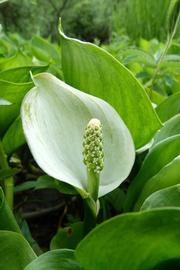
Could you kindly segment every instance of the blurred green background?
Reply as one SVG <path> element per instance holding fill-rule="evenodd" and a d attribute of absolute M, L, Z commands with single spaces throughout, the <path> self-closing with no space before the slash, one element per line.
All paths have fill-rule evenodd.
<path fill-rule="evenodd" d="M 178 14 L 180 1 L 176 0 L 92 0 L 12 0 L 6 1 L 2 0 L 0 6 L 0 21 L 5 31 L 12 32 L 17 32 L 26 38 L 30 38 L 34 35 L 40 35 L 44 37 L 52 36 L 52 40 L 57 40 L 58 38 L 57 26 L 59 17 L 62 17 L 63 25 L 65 32 L 69 35 L 89 41 L 95 41 L 106 42 L 110 41 L 114 33 L 125 34 L 134 39 L 141 37 L 147 39 L 157 38 L 162 41 L 166 39 L 168 33 L 172 28 Z M 176 35 L 180 33 L 179 29 Z"/>

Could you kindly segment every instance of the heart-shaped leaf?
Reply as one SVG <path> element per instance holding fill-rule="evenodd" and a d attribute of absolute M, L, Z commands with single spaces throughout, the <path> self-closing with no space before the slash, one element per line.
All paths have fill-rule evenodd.
<path fill-rule="evenodd" d="M 130 213 L 118 216 L 109 220 L 98 226 L 83 239 L 78 246 L 75 252 L 75 256 L 82 266 L 87 270 L 131 270 L 168 269 L 178 270 L 180 266 L 180 208 L 167 208 L 165 209 L 159 209 L 134 213 Z M 158 268 L 161 264 L 165 267 Z M 168 264 L 169 268 L 166 268 Z"/>
<path fill-rule="evenodd" d="M 141 210 L 148 210 L 153 208 L 168 207 L 180 207 L 180 184 L 176 184 L 178 185 L 171 186 L 157 191 L 150 195 L 144 202 L 141 208 Z"/>
<path fill-rule="evenodd" d="M 126 68 L 111 55 L 104 50 L 91 43 L 82 42 L 78 40 L 66 37 L 60 28 L 62 55 L 62 65 L 65 81 L 74 87 L 92 95 L 96 96 L 105 100 L 115 108 L 120 115 L 130 131 L 134 140 L 136 148 L 139 148 L 150 141 L 155 132 L 162 126 L 157 115 L 154 110 L 146 93 L 142 86 L 128 69 Z"/>
<path fill-rule="evenodd" d="M 108 104 L 102 100 L 86 94 L 71 87 L 50 74 L 44 73 L 34 76 L 34 82 L 36 86 L 26 96 L 23 102 L 21 112 L 24 132 L 31 151 L 36 161 L 43 170 L 49 175 L 72 185 L 79 189 L 87 191 L 87 176 L 86 167 L 83 163 L 83 158 L 82 154 L 83 150 L 83 140 L 84 130 L 90 119 L 97 118 L 101 121 L 103 128 L 104 167 L 100 177 L 100 184 L 99 197 L 116 188 L 129 174 L 134 162 L 135 154 L 133 142 L 130 134 L 127 128 L 115 110 Z"/>

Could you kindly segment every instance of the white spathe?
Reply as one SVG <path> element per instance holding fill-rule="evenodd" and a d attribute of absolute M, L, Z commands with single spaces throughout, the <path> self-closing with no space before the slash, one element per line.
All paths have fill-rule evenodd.
<path fill-rule="evenodd" d="M 99 197 L 104 195 L 114 189 L 126 179 L 130 172 L 135 159 L 135 151 L 133 141 L 129 131 L 124 123 L 118 114 L 109 104 L 102 100 L 93 96 L 84 93 L 68 85 L 51 74 L 45 73 L 37 74 L 33 79 L 36 86 L 28 92 L 24 99 L 22 104 L 21 113 L 23 128 L 27 141 L 33 156 L 40 167 L 49 175 L 57 179 L 87 192 L 87 176 L 86 167 L 83 162 L 82 146 L 84 130 L 88 123 L 92 118 L 96 118 L 100 120 L 102 124 L 103 132 L 104 160 L 104 168 L 100 175 Z"/>

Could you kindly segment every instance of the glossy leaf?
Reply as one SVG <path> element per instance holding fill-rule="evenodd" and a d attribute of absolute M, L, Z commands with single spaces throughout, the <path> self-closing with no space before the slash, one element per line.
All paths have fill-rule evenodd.
<path fill-rule="evenodd" d="M 59 269 L 66 270 L 83 270 L 80 266 L 78 262 L 75 260 L 74 256 L 74 252 L 71 250 L 64 249 L 62 250 L 55 250 L 47 252 L 40 256 L 26 267 L 25 268 L 24 270 L 48 270 L 46 269 L 53 270 L 61 270 Z"/>
<path fill-rule="evenodd" d="M 156 109 L 156 111 L 160 118 L 162 122 L 164 122 L 171 118 L 175 115 L 179 113 L 180 113 L 180 92 L 174 94 L 169 97 L 159 105 Z"/>
<path fill-rule="evenodd" d="M 135 142 L 136 148 L 140 147 L 147 143 L 161 126 L 161 124 L 154 110 L 146 93 L 142 86 L 128 69 L 127 69 L 111 55 L 104 50 L 91 43 L 82 42 L 78 40 L 69 38 L 65 36 L 60 28 L 62 55 L 62 64 L 65 81 L 72 86 L 85 92 L 103 99 L 113 106 L 118 112 L 129 129 Z"/>
<path fill-rule="evenodd" d="M 154 145 L 163 140 L 168 138 L 169 137 L 180 134 L 180 114 L 177 114 L 164 123 L 164 127 L 161 128 L 156 134 L 154 138 L 154 140 L 153 145 Z"/>
<path fill-rule="evenodd" d="M 142 192 L 139 194 L 138 199 L 135 206 L 135 210 L 139 210 L 146 198 L 152 194 L 154 192 L 164 188 L 167 187 L 178 184 L 180 183 L 180 156 L 176 158 L 171 162 L 164 167 L 154 176 L 147 181 L 143 188 Z"/>
<path fill-rule="evenodd" d="M 178 185 L 171 186 L 166 188 L 164 188 L 153 193 L 145 200 L 141 208 L 141 210 L 148 210 L 153 208 L 168 207 L 180 207 L 180 184 L 176 184 Z"/>
<path fill-rule="evenodd" d="M 26 265 L 27 265 L 36 258 L 35 254 L 28 243 L 23 237 L 21 234 L 13 232 L 7 231 L 0 231 L 0 241 L 1 245 L 0 250 L 0 269 L 7 270 L 23 270 Z"/>
<path fill-rule="evenodd" d="M 147 182 L 148 180 L 154 176 L 165 166 L 169 163 L 180 154 L 180 135 L 176 135 L 162 141 L 154 146 L 150 151 L 146 157 L 138 174 L 132 182 L 128 190 L 127 197 L 125 204 L 125 210 L 128 211 L 132 209 L 144 186 Z"/>
<path fill-rule="evenodd" d="M 157 266 L 164 264 L 165 267 L 169 263 L 169 269 L 178 270 L 179 268 L 172 267 L 175 265 L 174 261 L 178 262 L 180 267 L 180 232 L 179 228 L 180 224 L 180 209 L 176 208 L 169 208 L 167 209 L 159 209 L 141 212 L 124 214 L 111 219 L 98 226 L 82 240 L 76 250 L 75 255 L 80 264 L 87 270 L 123 270 L 127 269 L 136 270 L 141 270 L 158 269 Z M 159 268 L 163 270 L 167 268 Z"/>
<path fill-rule="evenodd" d="M 52 75 L 46 73 L 42 73 L 34 77 L 34 82 L 36 86 L 26 96 L 23 103 L 21 112 L 24 132 L 29 146 L 36 161 L 43 170 L 49 175 L 57 179 L 72 185 L 77 188 L 82 190 L 87 191 L 87 181 L 86 168 L 83 162 L 83 158 L 82 153 L 83 149 L 82 145 L 84 132 L 85 127 L 91 118 L 99 118 L 102 124 L 103 129 L 104 157 L 105 155 L 104 168 L 100 177 L 100 184 L 99 197 L 116 188 L 129 174 L 134 162 L 135 155 L 133 143 L 129 132 L 122 120 L 113 108 L 108 104 L 102 100 L 86 94 L 71 87 L 58 79 Z"/>

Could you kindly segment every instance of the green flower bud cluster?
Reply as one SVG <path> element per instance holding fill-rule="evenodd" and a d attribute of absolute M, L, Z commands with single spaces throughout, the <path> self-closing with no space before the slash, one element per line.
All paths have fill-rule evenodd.
<path fill-rule="evenodd" d="M 85 130 L 83 145 L 84 149 L 83 153 L 84 159 L 84 163 L 87 167 L 87 169 L 92 171 L 96 173 L 100 173 L 100 171 L 102 171 L 104 164 L 103 144 L 102 141 L 102 127 L 101 122 L 97 119 L 91 119 L 87 126 Z"/>

